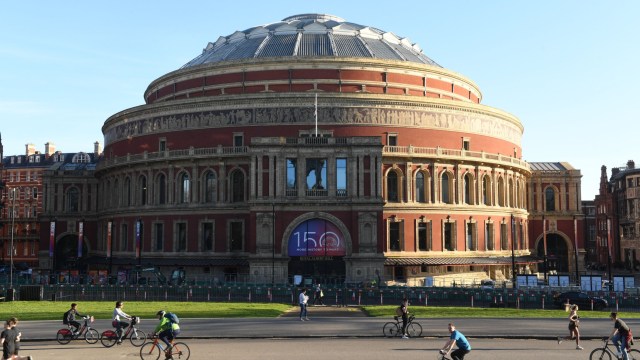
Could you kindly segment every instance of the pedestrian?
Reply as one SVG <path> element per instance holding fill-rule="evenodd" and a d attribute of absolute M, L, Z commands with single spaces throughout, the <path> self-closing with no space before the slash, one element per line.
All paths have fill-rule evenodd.
<path fill-rule="evenodd" d="M 122 309 L 124 303 L 120 301 L 117 301 L 113 313 L 112 320 L 112 324 L 116 329 L 116 331 L 118 338 L 117 344 L 121 344 L 122 342 L 123 329 L 126 329 L 130 324 L 120 319 L 123 318 L 128 320 L 132 320 L 132 317 L 124 312 Z"/>
<path fill-rule="evenodd" d="M 450 338 L 445 344 L 443 348 L 439 352 L 442 354 L 447 354 L 453 349 L 454 343 L 459 348 L 452 352 L 451 351 L 451 356 L 452 360 L 463 360 L 466 354 L 470 353 L 471 349 L 471 345 L 466 338 L 461 332 L 457 331 L 453 323 L 449 323 L 448 327 L 450 334 Z"/>
<path fill-rule="evenodd" d="M 310 320 L 307 315 L 307 306 L 309 298 L 310 297 L 306 295 L 307 289 L 303 288 L 300 293 L 299 295 L 300 315 L 300 320 L 302 321 L 306 321 Z"/>
<path fill-rule="evenodd" d="M 565 340 L 570 340 L 575 339 L 576 343 L 576 350 L 583 350 L 583 348 L 580 344 L 579 321 L 579 317 L 577 312 L 578 310 L 578 305 L 574 304 L 570 306 L 570 314 L 568 318 L 569 322 L 568 327 L 570 335 L 566 337 L 558 337 L 558 344 L 560 344 Z"/>
<path fill-rule="evenodd" d="M 618 312 L 610 312 L 610 318 L 614 323 L 614 327 L 608 339 L 612 341 L 613 345 L 616 347 L 618 354 L 618 358 L 622 357 L 623 360 L 628 360 L 628 353 L 627 351 L 629 347 L 630 341 L 632 337 L 631 331 L 627 324 L 622 320 L 618 316 Z"/>
<path fill-rule="evenodd" d="M 324 305 L 323 302 L 323 291 L 320 284 L 318 283 L 317 283 L 315 288 L 314 295 L 314 300 L 313 304 L 316 305 L 319 303 L 319 305 Z"/>
<path fill-rule="evenodd" d="M 3 360 L 33 360 L 32 356 L 22 357 L 18 355 L 19 351 L 19 345 L 21 334 L 21 332 L 17 329 L 18 319 L 14 317 L 5 322 L 4 329 L 0 335 L 0 344 L 2 344 L 3 352 Z"/>
<path fill-rule="evenodd" d="M 402 326 L 402 339 L 408 339 L 407 327 L 408 323 L 408 312 L 409 314 L 408 307 L 409 303 L 407 298 L 405 296 L 402 301 L 400 307 L 399 307 L 401 315 L 403 325 Z"/>

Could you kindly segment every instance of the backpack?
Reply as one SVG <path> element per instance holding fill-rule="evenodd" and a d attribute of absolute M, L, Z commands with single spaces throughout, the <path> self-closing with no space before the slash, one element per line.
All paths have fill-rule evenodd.
<path fill-rule="evenodd" d="M 178 317 L 175 313 L 168 312 L 163 316 L 168 319 L 171 324 L 179 324 L 180 321 Z"/>
<path fill-rule="evenodd" d="M 395 311 L 397 317 L 398 316 L 402 316 L 403 314 L 402 307 L 400 306 L 398 306 Z"/>
<path fill-rule="evenodd" d="M 68 317 L 69 319 L 69 314 L 71 310 L 69 310 L 63 314 L 63 318 L 62 320 L 63 324 L 68 325 L 69 323 Z"/>

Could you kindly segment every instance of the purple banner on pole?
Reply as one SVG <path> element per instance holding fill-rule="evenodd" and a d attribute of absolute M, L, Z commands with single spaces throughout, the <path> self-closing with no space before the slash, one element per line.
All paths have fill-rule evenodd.
<path fill-rule="evenodd" d="M 141 254 L 141 228 L 141 222 L 139 219 L 136 223 L 136 259 L 139 259 Z"/>
<path fill-rule="evenodd" d="M 54 254 L 55 236 L 55 228 L 56 226 L 55 221 L 51 221 L 50 224 L 50 229 L 49 254 L 50 258 L 53 258 Z"/>
<path fill-rule="evenodd" d="M 82 249 L 83 247 L 83 240 L 84 224 L 83 222 L 79 222 L 78 240 L 77 247 L 77 257 L 80 258 L 82 257 L 83 253 Z"/>
<path fill-rule="evenodd" d="M 288 242 L 288 252 L 289 256 L 342 256 L 346 255 L 344 237 L 341 231 L 332 223 L 323 219 L 311 219 L 299 224 L 294 230 L 290 236 Z"/>

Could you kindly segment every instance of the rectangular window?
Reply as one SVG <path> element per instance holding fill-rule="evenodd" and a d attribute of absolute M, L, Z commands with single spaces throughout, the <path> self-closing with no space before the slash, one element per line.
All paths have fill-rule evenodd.
<path fill-rule="evenodd" d="M 236 147 L 240 147 L 244 146 L 243 141 L 243 135 L 241 134 L 234 134 L 233 137 L 233 146 Z"/>
<path fill-rule="evenodd" d="M 466 225 L 466 236 L 467 250 L 471 251 L 475 251 L 477 250 L 476 233 L 476 223 L 470 222 L 469 221 Z"/>
<path fill-rule="evenodd" d="M 495 250 L 494 241 L 494 235 L 493 224 L 491 223 L 486 223 L 485 226 L 485 239 L 486 249 L 490 251 L 491 251 Z"/>
<path fill-rule="evenodd" d="M 507 224 L 503 223 L 501 224 L 500 225 L 500 234 L 501 250 L 508 250 L 508 239 Z"/>
<path fill-rule="evenodd" d="M 187 250 L 187 224 L 183 222 L 181 222 L 176 224 L 176 251 L 179 252 L 183 252 Z"/>
<path fill-rule="evenodd" d="M 243 222 L 239 221 L 233 221 L 229 223 L 230 228 L 229 232 L 229 236 L 230 242 L 229 247 L 230 251 L 243 251 L 243 239 L 244 235 L 243 230 Z"/>
<path fill-rule="evenodd" d="M 30 250 L 30 255 L 33 256 L 35 255 L 35 252 L 36 242 L 32 242 L 30 248 L 31 252 Z"/>
<path fill-rule="evenodd" d="M 287 180 L 286 187 L 287 185 L 287 190 L 296 190 L 297 188 L 297 159 L 293 158 L 291 158 L 286 160 L 287 166 Z"/>
<path fill-rule="evenodd" d="M 154 225 L 154 241 L 153 250 L 158 251 L 163 251 L 164 239 L 164 227 L 162 223 L 157 223 L 155 224 Z"/>
<path fill-rule="evenodd" d="M 320 158 L 308 158 L 306 161 L 306 189 L 321 193 L 326 192 L 327 186 L 327 175 L 327 160 Z"/>
<path fill-rule="evenodd" d="M 519 225 L 518 223 L 518 228 L 520 236 L 520 248 L 521 250 L 525 250 L 526 248 L 525 241 L 524 226 L 521 222 Z"/>
<path fill-rule="evenodd" d="M 162 152 L 166 151 L 166 139 L 162 138 L 160 139 L 159 140 L 159 151 Z"/>
<path fill-rule="evenodd" d="M 390 146 L 398 146 L 398 135 L 395 133 L 389 133 L 387 137 L 387 145 Z"/>
<path fill-rule="evenodd" d="M 129 236 L 128 229 L 128 224 L 127 224 L 122 223 L 121 226 L 120 246 L 120 251 L 128 251 L 128 234 Z"/>
<path fill-rule="evenodd" d="M 401 241 L 400 226 L 401 222 L 389 222 L 389 250 L 392 251 L 401 251 Z"/>
<path fill-rule="evenodd" d="M 470 150 L 470 140 L 467 138 L 463 138 L 462 143 L 462 149 L 467 151 Z"/>
<path fill-rule="evenodd" d="M 450 251 L 455 251 L 456 249 L 456 241 L 455 226 L 455 222 L 445 222 L 444 225 L 444 249 Z"/>
<path fill-rule="evenodd" d="M 337 196 L 347 196 L 347 158 L 336 158 L 336 192 Z"/>
<path fill-rule="evenodd" d="M 432 250 L 432 235 L 431 222 L 419 222 L 418 225 L 418 251 L 428 251 Z"/>
<path fill-rule="evenodd" d="M 202 232 L 201 230 L 202 242 L 201 247 L 202 251 L 213 251 L 214 247 L 214 224 L 211 222 L 202 223 Z"/>

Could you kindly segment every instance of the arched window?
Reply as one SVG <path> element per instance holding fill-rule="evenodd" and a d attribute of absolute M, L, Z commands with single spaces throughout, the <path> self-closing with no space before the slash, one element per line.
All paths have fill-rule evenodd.
<path fill-rule="evenodd" d="M 104 194 L 112 194 L 111 181 L 108 180 L 104 186 Z M 111 201 L 112 201 L 110 196 L 104 196 L 104 200 L 102 202 L 104 208 L 109 208 L 111 205 Z"/>
<path fill-rule="evenodd" d="M 189 203 L 190 201 L 190 180 L 189 175 L 185 172 L 184 171 L 179 178 L 179 187 L 178 191 L 179 195 L 179 202 L 182 203 Z"/>
<path fill-rule="evenodd" d="M 509 198 L 509 206 L 512 207 L 516 207 L 515 196 L 515 191 L 516 191 L 513 180 L 511 179 L 510 178 L 508 182 L 509 186 L 509 192 L 508 190 Z"/>
<path fill-rule="evenodd" d="M 443 172 L 441 179 L 441 192 L 442 196 L 441 198 L 443 203 L 451 204 L 453 201 L 452 190 L 451 177 L 447 172 Z"/>
<path fill-rule="evenodd" d="M 66 212 L 78 212 L 79 210 L 79 191 L 76 187 L 72 187 L 67 190 L 66 199 Z"/>
<path fill-rule="evenodd" d="M 482 184 L 482 202 L 483 204 L 488 206 L 492 204 L 491 197 L 491 182 L 490 177 L 487 175 L 483 177 Z"/>
<path fill-rule="evenodd" d="M 505 205 L 505 196 L 504 181 L 502 177 L 501 176 L 498 180 L 498 206 L 504 207 Z"/>
<path fill-rule="evenodd" d="M 473 203 L 473 179 L 471 175 L 472 174 L 466 173 L 463 178 L 464 194 L 464 203 L 468 205 L 474 204 Z"/>
<path fill-rule="evenodd" d="M 129 177 L 128 176 L 125 180 L 124 185 L 124 205 L 128 207 L 132 205 L 131 202 L 131 182 Z"/>
<path fill-rule="evenodd" d="M 387 201 L 390 202 L 399 202 L 398 181 L 398 176 L 396 172 L 392 170 L 388 172 L 387 177 Z"/>
<path fill-rule="evenodd" d="M 545 190 L 545 211 L 554 211 L 556 210 L 555 201 L 555 192 L 553 188 L 548 186 Z"/>
<path fill-rule="evenodd" d="M 156 191 L 156 197 L 157 203 L 161 205 L 166 204 L 166 179 L 164 174 L 160 174 L 157 176 L 156 187 L 155 185 Z"/>
<path fill-rule="evenodd" d="M 217 183 L 216 174 L 212 171 L 208 171 L 204 177 L 204 201 L 207 203 L 215 203 L 217 200 Z"/>
<path fill-rule="evenodd" d="M 239 170 L 235 170 L 231 175 L 231 202 L 245 202 L 244 179 L 244 174 Z"/>
<path fill-rule="evenodd" d="M 424 172 L 420 171 L 416 173 L 415 186 L 415 201 L 420 203 L 424 203 L 427 202 L 426 197 L 425 176 Z"/>
<path fill-rule="evenodd" d="M 147 181 L 146 176 L 143 175 L 139 177 L 139 190 L 140 202 L 139 200 L 140 205 L 146 205 L 147 203 Z"/>
<path fill-rule="evenodd" d="M 114 182 L 113 194 L 112 201 L 112 207 L 120 207 L 121 201 L 120 197 L 121 195 L 121 191 L 120 187 L 119 182 L 117 179 Z"/>

